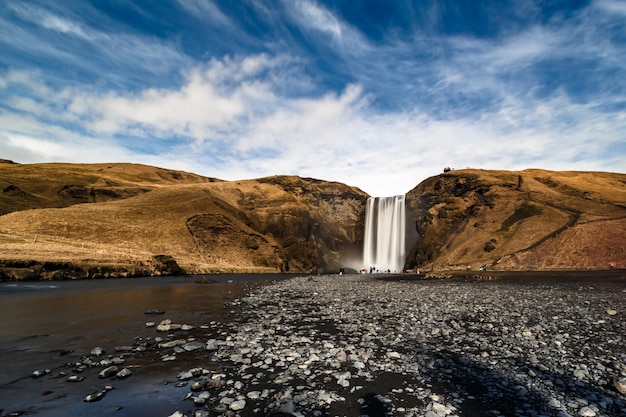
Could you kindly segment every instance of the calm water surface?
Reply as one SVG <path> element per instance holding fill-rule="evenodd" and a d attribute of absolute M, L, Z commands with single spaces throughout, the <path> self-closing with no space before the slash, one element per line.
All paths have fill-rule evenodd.
<path fill-rule="evenodd" d="M 154 354 L 128 360 L 125 365 L 136 365 L 135 374 L 126 380 L 111 383 L 117 387 L 124 387 L 124 396 L 112 390 L 99 403 L 86 403 L 82 401 L 85 395 L 112 382 L 96 378 L 91 372 L 82 383 L 68 384 L 64 377 L 52 378 L 62 372 L 73 373 L 65 364 L 81 360 L 80 355 L 88 355 L 94 346 L 105 348 L 105 353 L 115 355 L 115 347 L 133 344 L 135 337 L 167 336 L 144 324 L 149 321 L 159 322 L 167 318 L 178 324 L 207 325 L 209 329 L 193 331 L 180 337 L 197 336 L 202 342 L 215 331 L 215 323 L 230 321 L 232 308 L 226 303 L 244 296 L 249 287 L 288 277 L 284 275 L 223 275 L 209 277 L 218 281 L 208 284 L 196 284 L 193 277 L 171 277 L 77 281 L 0 283 L 0 415 L 17 410 L 43 416 L 57 416 L 61 408 L 64 415 L 167 416 L 177 409 L 180 399 L 170 383 L 180 370 L 187 370 L 191 366 L 209 366 L 206 359 L 192 352 L 179 355 L 179 359 L 172 362 L 161 362 L 159 356 Z M 52 369 L 51 375 L 35 379 L 30 376 L 35 369 Z M 156 309 L 165 311 L 164 315 L 146 315 L 145 311 Z"/>

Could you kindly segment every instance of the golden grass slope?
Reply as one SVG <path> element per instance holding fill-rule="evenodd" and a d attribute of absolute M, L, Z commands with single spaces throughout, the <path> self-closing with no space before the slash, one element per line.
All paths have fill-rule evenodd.
<path fill-rule="evenodd" d="M 143 193 L 159 187 L 181 184 L 203 183 L 212 182 L 217 180 L 185 172 L 169 170 L 137 164 L 120 163 L 112 164 L 66 164 L 60 163 L 38 164 L 17 164 L 4 160 L 0 160 L 0 215 L 16 211 L 38 208 L 65 207 L 80 203 L 97 203 L 106 201 L 123 199 Z"/>
<path fill-rule="evenodd" d="M 273 177 L 265 179 L 233 182 L 219 181 L 187 173 L 131 164 L 74 165 L 70 164 L 38 164 L 32 165 L 0 164 L 0 207 L 6 214 L 0 217 L 0 249 L 3 260 L 50 262 L 67 262 L 85 267 L 100 265 L 149 268 L 155 255 L 170 255 L 187 273 L 310 271 L 318 267 L 339 268 L 341 255 L 360 238 L 363 201 L 367 197 L 361 191 L 341 184 L 295 177 Z M 333 231 L 325 233 L 322 224 L 330 224 Z"/>
<path fill-rule="evenodd" d="M 477 268 L 481 265 L 499 269 L 547 270 L 554 269 L 606 269 L 610 266 L 626 268 L 626 175 L 600 172 L 559 172 L 531 169 L 518 172 L 469 170 L 451 172 L 427 179 L 407 195 L 412 221 L 421 236 L 412 250 L 407 263 L 408 267 L 431 267 L 436 269 Z"/>
<path fill-rule="evenodd" d="M 68 271 L 48 277 L 101 276 L 111 267 L 111 274 L 128 275 L 169 273 L 160 254 L 173 258 L 186 273 L 247 272 L 287 272 L 336 271 L 345 266 L 360 267 L 366 194 L 357 188 L 337 183 L 293 176 L 278 176 L 242 181 L 222 181 L 193 174 L 134 164 L 41 164 L 23 165 L 0 161 L 0 279 L 9 268 L 31 268 L 30 273 L 5 273 L 4 277 L 36 277 L 30 265 L 58 263 Z M 626 174 L 594 172 L 558 172 L 532 169 L 518 172 L 510 171 L 459 170 L 428 178 L 406 195 L 411 247 L 405 268 L 474 269 L 486 264 L 490 269 L 519 270 L 586 269 L 626 268 Z"/>

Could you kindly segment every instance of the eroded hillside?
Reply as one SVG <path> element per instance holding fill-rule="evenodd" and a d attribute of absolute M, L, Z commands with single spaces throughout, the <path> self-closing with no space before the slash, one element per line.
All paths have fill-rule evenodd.
<path fill-rule="evenodd" d="M 626 267 L 626 175 L 595 172 L 558 172 L 539 170 L 509 171 L 460 170 L 447 173 L 427 179 L 406 195 L 410 220 L 420 236 L 407 258 L 407 268 L 466 269 L 486 265 L 490 268 L 535 270 L 540 269 L 605 269 L 609 267 Z"/>
<path fill-rule="evenodd" d="M 56 279 L 186 273 L 338 271 L 342 267 L 360 268 L 366 196 L 361 190 L 343 184 L 293 176 L 276 176 L 246 181 L 223 181 L 194 174 L 134 164 L 42 164 L 22 165 L 0 160 L 0 279 Z M 626 268 L 626 175 L 594 172 L 510 171 L 461 170 L 445 173 L 425 180 L 406 195 L 410 246 L 405 269 L 475 269 L 484 264 L 490 269 L 517 270 L 586 269 Z"/>
<path fill-rule="evenodd" d="M 180 171 L 176 171 L 143 165 L 122 163 L 110 164 L 72 164 L 60 163 L 38 164 L 18 164 L 5 160 L 0 160 L 0 215 L 16 211 L 40 208 L 61 208 L 83 203 L 98 203 L 115 200 L 120 200 L 141 194 L 163 186 L 213 182 L 218 180 Z"/>
<path fill-rule="evenodd" d="M 367 196 L 359 190 L 342 184 L 296 177 L 278 176 L 255 180 L 231 182 L 215 180 L 187 173 L 129 164 L 89 165 L 45 164 L 25 165 L 0 163 L 0 186 L 5 190 L 0 197 L 0 205 L 6 214 L 0 217 L 0 244 L 5 278 L 77 278 L 97 276 L 140 275 L 180 272 L 193 273 L 238 272 L 304 272 L 340 269 L 345 257 L 356 252 L 362 239 L 364 201 Z"/>

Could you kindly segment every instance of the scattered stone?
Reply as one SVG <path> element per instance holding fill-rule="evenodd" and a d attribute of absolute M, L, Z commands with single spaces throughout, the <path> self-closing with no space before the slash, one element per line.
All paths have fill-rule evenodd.
<path fill-rule="evenodd" d="M 108 378 L 114 376 L 118 371 L 118 367 L 114 365 L 113 365 L 102 370 L 98 375 L 99 378 Z"/>
<path fill-rule="evenodd" d="M 613 309 L 609 309 L 605 312 L 609 315 L 612 316 L 617 315 L 618 311 Z"/>
<path fill-rule="evenodd" d="M 569 399 L 587 397 L 584 387 L 606 378 L 610 369 L 594 366 L 603 362 L 586 351 L 583 356 L 576 342 L 586 340 L 587 333 L 599 331 L 587 310 L 594 304 L 579 302 L 577 293 L 548 291 L 538 287 L 501 285 L 501 280 L 490 282 L 489 293 L 475 298 L 469 285 L 453 280 L 413 286 L 407 291 L 406 283 L 377 281 L 360 276 L 346 276 L 339 279 L 323 276 L 310 281 L 305 278 L 295 278 L 259 288 L 243 299 L 228 303 L 228 307 L 238 305 L 245 324 L 233 323 L 217 337 L 210 338 L 204 345 L 215 360 L 232 368 L 206 385 L 192 385 L 192 392 L 217 389 L 220 394 L 207 399 L 204 405 L 225 415 L 245 399 L 257 407 L 278 413 L 281 404 L 299 405 L 285 415 L 322 415 L 328 407 L 358 393 L 383 374 L 396 375 L 399 381 L 414 381 L 412 386 L 390 388 L 390 398 L 378 402 L 362 399 L 362 415 L 369 415 L 366 407 L 384 403 L 387 411 L 377 415 L 390 415 L 392 409 L 404 416 L 427 415 L 433 417 L 462 416 L 460 409 L 449 403 L 462 404 L 475 398 L 465 392 L 462 382 L 450 393 L 452 400 L 430 388 L 432 370 L 461 382 L 465 372 L 485 373 L 484 369 L 493 369 L 493 375 L 473 376 L 473 386 L 480 386 L 494 415 L 532 414 L 537 408 L 537 389 L 556 396 L 547 397 L 546 404 L 562 417 L 576 415 L 585 407 L 597 413 L 589 404 L 570 406 Z M 621 334 L 616 327 L 611 334 L 617 336 L 597 348 L 596 356 L 619 344 Z M 259 390 L 244 391 L 246 387 L 261 386 L 268 383 L 282 386 L 283 390 L 272 393 Z M 544 376 L 569 373 L 585 383 Z M 613 325 L 607 321 L 600 330 L 607 333 Z M 520 359 L 531 368 L 520 372 Z M 393 397 L 403 398 L 401 403 L 393 407 Z M 610 408 L 611 404 L 603 399 L 596 402 Z M 327 323 L 332 323 L 332 330 L 321 330 Z M 584 296 L 600 297 L 597 290 Z M 587 309 L 578 314 L 576 310 L 582 304 Z M 217 380 L 222 387 L 210 387 Z M 502 395 L 513 400 L 502 402 Z M 549 304 L 544 297 L 549 292 Z"/>
<path fill-rule="evenodd" d="M 397 352 L 387 352 L 387 357 L 391 359 L 401 359 L 401 355 Z"/>
<path fill-rule="evenodd" d="M 132 375 L 132 371 L 131 370 L 127 368 L 123 368 L 123 369 L 116 373 L 115 376 L 116 378 L 120 379 L 124 379 Z"/>
<path fill-rule="evenodd" d="M 562 407 L 561 403 L 555 398 L 551 398 L 548 403 L 548 406 L 552 408 L 558 409 Z"/>
<path fill-rule="evenodd" d="M 101 347 L 95 347 L 91 350 L 90 354 L 93 356 L 102 356 L 105 352 L 103 348 Z"/>
<path fill-rule="evenodd" d="M 105 387 L 105 388 L 99 391 L 96 391 L 91 393 L 84 397 L 84 402 L 95 402 L 99 401 L 105 396 L 107 392 L 113 389 L 112 387 L 108 386 Z"/>
<path fill-rule="evenodd" d="M 149 315 L 161 315 L 165 314 L 165 311 L 157 309 L 152 309 L 150 310 L 146 310 L 144 313 L 144 314 Z"/>
<path fill-rule="evenodd" d="M 34 378 L 38 378 L 51 373 L 51 370 L 49 369 L 40 369 L 33 371 L 31 375 Z"/>
<path fill-rule="evenodd" d="M 197 341 L 193 341 L 193 342 L 186 343 L 182 346 L 185 351 L 194 351 L 202 348 L 206 346 L 204 342 Z"/>
<path fill-rule="evenodd" d="M 230 409 L 234 411 L 238 411 L 244 409 L 246 405 L 246 401 L 242 399 L 241 400 L 237 400 L 231 403 L 230 405 Z"/>
<path fill-rule="evenodd" d="M 166 320 L 162 320 L 157 327 L 158 332 L 159 331 L 164 331 L 162 332 L 169 331 L 171 328 L 171 323 L 172 323 L 170 319 L 164 319 Z"/>
<path fill-rule="evenodd" d="M 211 339 L 207 341 L 206 346 L 206 350 L 212 351 L 213 350 L 217 350 L 219 346 L 219 342 L 215 339 Z"/>
<path fill-rule="evenodd" d="M 579 410 L 578 415 L 582 417 L 594 417 L 596 416 L 596 412 L 591 408 L 587 406 L 585 406 Z"/>
<path fill-rule="evenodd" d="M 619 392 L 622 394 L 626 395 L 626 377 L 622 377 L 620 378 L 616 376 L 615 375 L 613 380 L 614 386 L 617 390 Z"/>
<path fill-rule="evenodd" d="M 160 342 L 159 347 L 164 348 L 172 348 L 174 347 L 183 345 L 187 343 L 186 339 L 179 339 L 171 341 L 161 343 Z"/>
<path fill-rule="evenodd" d="M 251 391 L 246 394 L 247 398 L 248 398 L 251 400 L 256 400 L 260 398 L 261 394 L 261 392 L 259 391 Z"/>

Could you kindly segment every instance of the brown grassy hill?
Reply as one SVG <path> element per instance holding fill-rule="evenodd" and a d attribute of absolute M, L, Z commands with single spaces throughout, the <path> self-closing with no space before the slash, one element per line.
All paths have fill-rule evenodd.
<path fill-rule="evenodd" d="M 88 165 L 46 164 L 24 165 L 0 164 L 0 185 L 10 189 L 0 197 L 0 206 L 8 213 L 0 217 L 0 248 L 6 276 L 11 278 L 68 277 L 111 275 L 140 275 L 172 272 L 172 259 L 187 273 L 309 271 L 319 268 L 338 269 L 341 265 L 341 257 L 353 250 L 362 238 L 362 222 L 365 193 L 342 184 L 295 177 L 278 177 L 236 182 L 217 181 L 192 174 L 128 164 Z M 82 191 L 68 194 L 67 189 Z M 105 193 L 110 198 L 97 198 Z"/>
<path fill-rule="evenodd" d="M 484 264 L 497 269 L 605 269 L 611 264 L 620 268 L 626 267 L 626 175 L 600 172 L 558 172 L 539 170 L 526 170 L 520 172 L 469 170 L 451 172 L 427 179 L 406 195 L 410 220 L 420 235 L 407 258 L 407 268 L 432 267 L 437 269 L 476 268 Z"/>
<path fill-rule="evenodd" d="M 183 273 L 250 272 L 309 272 L 315 270 L 335 271 L 345 265 L 360 265 L 366 193 L 343 184 L 293 176 L 277 176 L 245 181 L 221 181 L 188 173 L 132 164 L 42 164 L 22 165 L 0 160 L 0 279 L 71 278 Z M 618 268 L 626 268 L 626 174 L 583 172 L 460 170 L 427 179 L 406 195 L 412 248 L 407 257 L 406 268 L 465 269 L 483 265 L 502 270 L 605 269 L 611 264 Z"/>
<path fill-rule="evenodd" d="M 136 164 L 119 163 L 113 164 L 65 164 L 61 163 L 39 164 L 16 164 L 6 160 L 0 160 L 0 215 L 16 211 L 38 208 L 65 207 L 81 203 L 97 203 L 106 201 L 123 199 L 144 193 L 158 187 L 169 185 L 212 182 L 217 180 L 189 173 Z"/>

